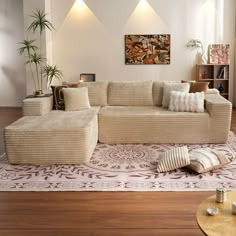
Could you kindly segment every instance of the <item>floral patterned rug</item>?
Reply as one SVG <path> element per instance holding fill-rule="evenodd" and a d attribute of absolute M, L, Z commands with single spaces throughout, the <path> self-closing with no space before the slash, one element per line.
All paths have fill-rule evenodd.
<path fill-rule="evenodd" d="M 78 165 L 12 165 L 8 163 L 7 158 L 5 154 L 0 157 L 0 191 L 205 191 L 214 190 L 218 187 L 222 186 L 231 189 L 236 188 L 236 161 L 232 162 L 221 169 L 216 170 L 203 174 L 197 174 L 185 168 L 180 169 L 166 173 L 156 173 L 156 167 L 160 153 L 178 146 L 183 146 L 180 144 L 128 144 L 124 145 L 120 144 L 116 145 L 98 144 L 89 162 Z M 219 150 L 229 157 L 236 157 L 236 136 L 231 132 L 227 144 L 203 144 L 187 145 L 190 151 L 196 148 L 207 147 Z"/>

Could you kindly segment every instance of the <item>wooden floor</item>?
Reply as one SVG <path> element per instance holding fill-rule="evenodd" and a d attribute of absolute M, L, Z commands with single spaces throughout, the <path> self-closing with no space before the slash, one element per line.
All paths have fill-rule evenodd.
<path fill-rule="evenodd" d="M 215 193 L 213 192 L 0 192 L 0 236 L 57 236 L 72 236 L 76 235 L 91 236 L 151 236 L 157 235 L 170 236 L 198 236 L 203 235 L 196 224 L 195 214 L 198 204 L 205 198 Z M 4 151 L 2 132 L 5 126 L 21 116 L 21 110 L 17 108 L 0 108 L 0 154 Z M 236 134 L 236 112 L 234 109 L 233 114 L 232 129 Z"/>

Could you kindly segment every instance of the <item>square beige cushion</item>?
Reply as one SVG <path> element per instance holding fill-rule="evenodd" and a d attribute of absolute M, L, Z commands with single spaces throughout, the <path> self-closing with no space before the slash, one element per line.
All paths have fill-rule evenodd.
<path fill-rule="evenodd" d="M 228 157 L 223 154 L 222 152 L 208 148 L 202 148 L 200 149 L 196 149 L 190 152 L 189 155 L 190 161 L 190 165 L 186 167 L 198 173 L 202 173 L 217 169 L 222 167 L 227 164 L 231 162 L 233 158 Z"/>
<path fill-rule="evenodd" d="M 162 105 L 164 107 L 168 107 L 170 102 L 170 92 L 172 91 L 176 91 L 188 93 L 190 88 L 190 87 L 189 83 L 172 83 L 164 82 L 163 92 L 163 96 Z"/>
<path fill-rule="evenodd" d="M 186 166 L 190 164 L 190 163 L 188 151 L 187 145 L 182 147 L 178 147 L 167 151 L 161 154 L 160 160 L 159 163 L 158 161 L 157 172 L 165 172 Z"/>
<path fill-rule="evenodd" d="M 108 104 L 114 106 L 149 106 L 153 105 L 152 88 L 152 81 L 143 81 L 139 82 L 135 81 L 136 82 L 131 81 L 133 82 L 111 82 L 109 83 L 108 92 Z"/>
<path fill-rule="evenodd" d="M 88 88 L 65 88 L 61 89 L 63 90 L 65 105 L 65 111 L 76 111 L 85 109 L 89 109 L 91 108 L 88 95 Z"/>

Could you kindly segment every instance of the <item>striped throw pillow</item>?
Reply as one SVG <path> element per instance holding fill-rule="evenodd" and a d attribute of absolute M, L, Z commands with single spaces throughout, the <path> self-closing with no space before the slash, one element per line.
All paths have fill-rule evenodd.
<path fill-rule="evenodd" d="M 213 170 L 218 169 L 229 163 L 234 159 L 229 157 L 228 157 L 223 154 L 222 152 L 218 151 L 208 148 L 204 148 L 200 149 L 196 149 L 190 152 L 189 155 L 190 161 L 190 165 L 186 167 L 198 173 L 204 173 Z"/>
<path fill-rule="evenodd" d="M 169 150 L 161 154 L 160 160 L 157 167 L 157 172 L 165 172 L 186 166 L 190 164 L 188 150 L 187 146 L 182 146 L 184 147 L 178 147 L 171 150 Z"/>

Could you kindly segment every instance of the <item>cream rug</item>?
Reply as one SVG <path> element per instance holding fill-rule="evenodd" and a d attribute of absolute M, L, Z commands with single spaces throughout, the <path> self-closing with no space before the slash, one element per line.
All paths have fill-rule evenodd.
<path fill-rule="evenodd" d="M 5 154 L 0 157 L 0 191 L 205 191 L 214 190 L 220 186 L 232 189 L 236 188 L 236 160 L 223 168 L 204 174 L 196 174 L 186 169 L 180 169 L 166 173 L 156 173 L 156 167 L 160 152 L 162 152 L 181 145 L 160 145 L 156 144 L 116 145 L 98 144 L 92 157 L 90 162 L 77 165 L 10 165 Z M 204 147 L 209 147 L 221 151 L 226 155 L 232 157 L 236 156 L 236 138 L 231 131 L 227 144 L 208 144 L 188 145 L 189 150 Z"/>

